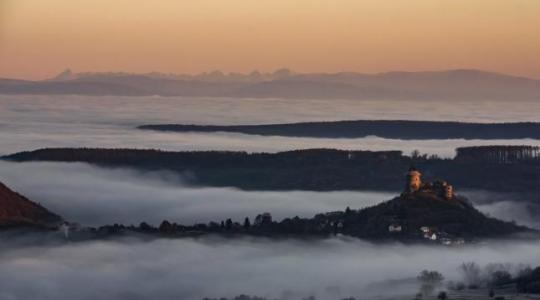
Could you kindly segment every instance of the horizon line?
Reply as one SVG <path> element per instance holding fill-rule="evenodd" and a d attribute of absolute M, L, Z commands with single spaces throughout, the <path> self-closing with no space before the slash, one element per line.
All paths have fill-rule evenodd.
<path fill-rule="evenodd" d="M 194 77 L 203 76 L 208 76 L 214 74 L 226 77 L 233 76 L 241 76 L 248 77 L 259 73 L 261 76 L 276 75 L 281 72 L 289 74 L 283 76 L 308 75 L 335 75 L 340 74 L 377 75 L 381 75 L 403 73 L 434 73 L 457 72 L 474 72 L 506 76 L 531 80 L 540 80 L 539 78 L 483 69 L 462 67 L 462 68 L 435 69 L 417 70 L 401 70 L 399 69 L 375 72 L 349 71 L 350 70 L 336 71 L 328 71 L 306 72 L 296 71 L 287 67 L 283 67 L 277 68 L 272 71 L 262 71 L 257 69 L 247 72 L 243 72 L 225 71 L 216 69 L 194 73 L 181 73 L 157 71 L 138 72 L 116 71 L 83 71 L 75 72 L 69 67 L 62 71 L 42 79 L 30 79 L 18 77 L 0 77 L 0 79 L 7 80 L 16 80 L 34 82 L 53 80 L 63 74 L 84 75 L 103 75 L 107 74 L 116 75 L 134 75 L 145 76 L 149 75 L 178 76 Z"/>

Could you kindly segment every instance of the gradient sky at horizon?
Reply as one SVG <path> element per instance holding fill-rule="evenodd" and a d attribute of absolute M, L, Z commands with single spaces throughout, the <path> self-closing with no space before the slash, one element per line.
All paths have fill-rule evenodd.
<path fill-rule="evenodd" d="M 107 71 L 189 73 L 217 70 L 228 72 L 272 71 L 281 67 L 287 67 L 300 72 L 329 72 L 352 71 L 369 73 L 396 70 L 412 71 L 469 68 L 540 78 L 540 1 L 536 0 L 306 0 L 226 0 L 175 1 L 171 0 L 78 0 L 0 0 L 0 77 L 31 79 L 49 78 L 69 67 L 78 72 L 89 71 L 103 72 Z"/>

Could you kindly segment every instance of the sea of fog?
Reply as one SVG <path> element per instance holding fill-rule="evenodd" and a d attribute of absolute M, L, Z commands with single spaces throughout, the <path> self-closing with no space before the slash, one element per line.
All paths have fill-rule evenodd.
<path fill-rule="evenodd" d="M 212 237 L 173 240 L 165 239 L 143 240 L 134 238 L 76 243 L 35 243 L 32 236 L 8 236 L 0 233 L 0 299 L 55 299 L 200 299 L 204 297 L 229 297 L 244 293 L 283 299 L 300 299 L 312 295 L 324 300 L 353 296 L 364 299 L 377 294 L 399 294 L 410 300 L 417 291 L 415 276 L 423 269 L 439 270 L 448 280 L 459 280 L 458 264 L 474 261 L 482 265 L 497 263 L 540 265 L 540 242 L 504 241 L 453 248 L 395 244 L 377 245 L 358 240 L 341 237 L 315 241 L 295 240 L 269 240 L 257 238 L 223 239 Z M 351 149 L 419 151 L 451 157 L 458 146 L 486 144 L 540 144 L 533 140 L 487 141 L 446 140 L 406 141 L 372 137 L 357 139 L 331 139 L 264 137 L 236 134 L 215 133 L 203 134 L 150 132 L 133 129 L 138 125 L 155 123 L 232 124 L 260 124 L 325 120 L 388 119 L 441 120 L 480 122 L 539 121 L 540 103 L 414 101 L 231 99 L 199 98 L 48 96 L 0 96 L 0 155 L 46 147 L 109 147 L 154 148 L 173 150 L 214 150 L 277 151 L 303 148 L 324 147 Z M 277 219 L 296 216 L 309 217 L 321 212 L 370 206 L 394 197 L 400 191 L 370 192 L 244 191 L 232 188 L 205 188 L 189 186 L 177 174 L 94 167 L 88 164 L 39 162 L 25 163 L 0 162 L 0 180 L 15 190 L 71 221 L 92 226 L 114 223 L 136 224 L 142 221 L 157 224 L 165 219 L 186 224 L 231 218 L 236 221 L 268 211 Z M 471 197 L 482 211 L 496 217 L 539 228 L 540 223 L 525 202 L 510 195 L 493 195 L 486 191 L 461 191 L 458 186 L 456 191 Z"/>
<path fill-rule="evenodd" d="M 172 133 L 135 130 L 136 125 L 161 123 L 206 124 L 218 125 L 286 123 L 293 122 L 374 119 L 431 120 L 441 121 L 496 122 L 539 121 L 540 102 L 515 102 L 457 101 L 448 102 L 434 101 L 311 100 L 200 98 L 163 97 L 100 97 L 78 96 L 12 96 L 0 95 L 0 155 L 46 147 L 90 147 L 155 148 L 169 150 L 237 150 L 253 152 L 275 152 L 295 149 L 314 148 L 334 148 L 356 150 L 401 150 L 407 154 L 417 149 L 423 153 L 452 157 L 456 147 L 472 145 L 517 144 L 540 145 L 539 140 L 464 140 L 460 139 L 444 140 L 403 140 L 374 137 L 346 139 L 276 137 L 266 137 L 232 133 Z"/>

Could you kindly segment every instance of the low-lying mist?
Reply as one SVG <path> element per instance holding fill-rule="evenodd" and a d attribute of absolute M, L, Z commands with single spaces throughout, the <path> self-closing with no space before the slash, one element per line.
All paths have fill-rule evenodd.
<path fill-rule="evenodd" d="M 514 221 L 519 224 L 540 230 L 540 221 L 537 216 L 540 212 L 540 200 L 537 195 L 531 194 L 509 193 L 498 193 L 489 191 L 475 190 L 468 190 L 461 193 L 461 194 L 472 200 L 475 205 L 475 207 L 487 215 L 498 218 L 505 221 Z"/>
<path fill-rule="evenodd" d="M 536 266 L 540 264 L 538 253 L 540 242 L 502 241 L 456 248 L 436 246 L 405 245 L 397 243 L 381 245 L 343 237 L 320 240 L 273 240 L 258 238 L 224 239 L 217 237 L 207 237 L 199 239 L 167 239 L 143 240 L 135 237 L 112 240 L 54 244 L 36 243 L 33 236 L 7 236 L 3 232 L 0 236 L 0 299 L 41 299 L 45 300 L 82 299 L 201 299 L 205 297 L 230 297 L 242 294 L 249 294 L 281 299 L 300 299 L 312 295 L 320 299 L 339 299 L 350 296 L 359 298 L 380 295 L 404 295 L 412 297 L 419 289 L 414 277 L 423 269 L 440 271 L 447 280 L 462 280 L 458 267 L 461 263 L 473 261 L 481 265 L 500 263 Z M 120 218 L 139 218 L 156 220 L 173 215 L 184 221 L 194 218 L 214 218 L 225 215 L 232 217 L 268 210 L 277 215 L 290 216 L 290 212 L 296 211 L 300 214 L 313 214 L 315 210 L 325 211 L 335 206 L 339 209 L 350 204 L 352 208 L 388 199 L 393 193 L 377 193 L 371 198 L 360 192 L 327 193 L 285 192 L 246 192 L 230 189 L 195 188 L 183 186 L 180 179 L 166 173 L 140 173 L 132 170 L 95 168 L 84 164 L 46 163 L 25 163 L 21 164 L 0 162 L 0 179 L 14 184 L 20 192 L 38 197 L 42 203 L 90 223 L 111 222 Z"/>
<path fill-rule="evenodd" d="M 90 226 L 96 226 L 115 223 L 136 224 L 144 221 L 158 226 L 163 219 L 188 225 L 198 222 L 220 221 L 230 218 L 241 223 L 245 217 L 253 218 L 263 212 L 270 212 L 274 218 L 280 220 L 287 217 L 311 217 L 318 213 L 343 210 L 348 206 L 353 209 L 357 209 L 377 204 L 397 196 L 400 191 L 377 192 L 365 191 L 346 191 L 326 192 L 304 191 L 246 191 L 230 188 L 195 187 L 184 184 L 181 176 L 167 172 L 142 172 L 130 169 L 113 169 L 97 167 L 82 163 L 53 163 L 45 162 L 17 163 L 0 161 L 0 180 L 15 190 L 61 215 L 68 220 Z M 529 209 L 530 203 L 522 200 L 516 195 L 499 195 L 495 198 L 492 193 L 481 191 L 463 191 L 475 203 L 480 210 L 494 217 L 540 229 L 540 224 L 533 210 Z"/>
<path fill-rule="evenodd" d="M 259 238 L 142 239 L 137 237 L 96 241 L 52 243 L 40 237 L 0 232 L 0 300 L 39 299 L 45 300 L 92 299 L 200 299 L 204 297 L 232 297 L 243 293 L 281 299 L 300 299 L 312 295 L 324 300 L 392 293 L 414 296 L 417 291 L 415 276 L 424 269 L 440 271 L 448 280 L 460 280 L 458 267 L 461 263 L 473 261 L 481 265 L 500 263 L 540 265 L 540 241 L 500 241 L 454 248 L 396 244 L 381 245 L 343 237 L 320 240 L 271 240 Z M 527 140 L 495 141 L 434 140 L 414 141 L 393 140 L 370 137 L 359 139 L 319 139 L 251 136 L 238 134 L 161 133 L 134 129 L 137 125 L 157 123 L 229 124 L 258 124 L 367 119 L 444 120 L 474 122 L 498 122 L 537 121 L 540 102 L 468 102 L 415 101 L 234 99 L 138 97 L 36 96 L 10 96 L 0 95 L 0 155 L 46 147 L 110 147 L 151 148 L 170 150 L 236 150 L 273 152 L 301 148 L 331 148 L 373 150 L 402 150 L 407 154 L 417 149 L 424 153 L 450 157 L 454 155 L 454 148 L 467 145 L 516 144 L 540 145 L 540 141 Z M 277 219 L 296 216 L 311 217 L 317 213 L 370 206 L 392 198 L 400 192 L 363 192 L 351 191 L 329 192 L 288 191 L 278 192 L 244 191 L 236 189 L 196 187 L 185 184 L 182 177 L 168 172 L 142 172 L 129 169 L 106 169 L 79 163 L 15 163 L 0 161 L 0 180 L 13 189 L 71 221 L 92 226 L 115 223 L 134 224 L 144 221 L 157 225 L 164 219 L 185 224 L 231 219 L 238 221 L 268 211 Z M 482 191 L 466 192 L 480 210 L 498 218 L 540 228 L 540 222 L 527 202 L 515 195 L 495 195 Z M 403 280 L 409 284 L 397 286 L 387 280 Z"/>
<path fill-rule="evenodd" d="M 79 163 L 22 163 L 0 162 L 0 180 L 12 188 L 71 221 L 94 226 L 116 223 L 137 224 L 144 221 L 158 225 L 164 219 L 185 224 L 224 220 L 228 218 L 241 222 L 246 217 L 252 218 L 263 212 L 269 212 L 277 219 L 296 216 L 311 217 L 318 213 L 339 210 L 343 210 L 348 206 L 355 208 L 370 206 L 392 198 L 395 193 L 342 191 L 336 192 L 285 191 L 244 191 L 232 188 L 209 188 L 188 186 L 182 183 L 182 178 L 174 174 L 166 172 L 151 172 L 145 173 L 128 169 L 106 169 Z"/>
<path fill-rule="evenodd" d="M 269 240 L 257 238 L 225 239 L 208 237 L 203 239 L 160 239 L 147 241 L 131 238 L 109 241 L 94 241 L 51 246 L 38 246 L 0 250 L 0 299 L 33 299 L 52 300 L 75 299 L 200 299 L 204 297 L 232 297 L 243 293 L 281 299 L 300 299 L 312 295 L 320 299 L 339 299 L 351 296 L 359 298 L 378 295 L 400 294 L 412 297 L 418 290 L 414 278 L 423 269 L 436 270 L 442 273 L 447 280 L 462 280 L 458 268 L 462 262 L 475 262 L 482 266 L 491 263 L 527 264 L 533 266 L 540 264 L 538 253 L 540 242 L 500 242 L 456 248 L 396 244 L 378 245 L 353 239 L 337 238 L 313 241 L 291 240 Z M 409 284 L 396 285 L 386 280 L 403 280 Z M 1 244 L 10 243 L 0 235 Z"/>

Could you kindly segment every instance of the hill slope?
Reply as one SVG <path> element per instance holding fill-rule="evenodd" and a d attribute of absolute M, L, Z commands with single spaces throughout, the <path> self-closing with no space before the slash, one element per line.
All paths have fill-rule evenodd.
<path fill-rule="evenodd" d="M 343 214 L 345 222 L 344 233 L 365 238 L 388 238 L 392 236 L 401 237 L 405 239 L 423 238 L 423 234 L 419 229 L 426 226 L 440 237 L 458 237 L 467 239 L 482 238 L 494 238 L 529 231 L 527 228 L 485 216 L 477 210 L 464 198 L 458 197 L 448 200 L 429 193 L 418 193 L 409 195 L 402 195 L 384 203 L 349 214 Z M 402 226 L 402 231 L 398 233 L 389 232 L 389 226 L 393 224 Z"/>
<path fill-rule="evenodd" d="M 40 205 L 33 202 L 21 195 L 11 190 L 6 186 L 0 182 L 0 228 L 5 227 L 27 226 L 38 227 L 54 227 L 63 221 L 61 217 L 49 211 Z"/>
<path fill-rule="evenodd" d="M 350 210 L 322 213 L 310 218 L 287 218 L 280 221 L 274 221 L 269 213 L 258 215 L 252 224 L 244 222 L 243 225 L 230 219 L 186 226 L 164 220 L 158 228 L 143 222 L 139 226 L 107 225 L 94 230 L 99 236 L 103 236 L 135 232 L 153 235 L 164 235 L 172 237 L 186 237 L 210 234 L 217 234 L 229 236 L 244 235 L 275 237 L 293 237 L 297 238 L 324 237 L 339 234 L 374 241 L 390 241 L 440 243 L 445 245 L 458 244 L 485 239 L 510 238 L 538 238 L 538 231 L 485 216 L 468 203 L 465 198 L 455 197 L 451 201 L 429 193 L 417 193 L 413 195 L 403 195 L 378 205 L 358 210 Z M 401 226 L 398 232 L 390 230 L 390 226 Z M 424 232 L 422 228 L 427 228 L 429 232 Z"/>

